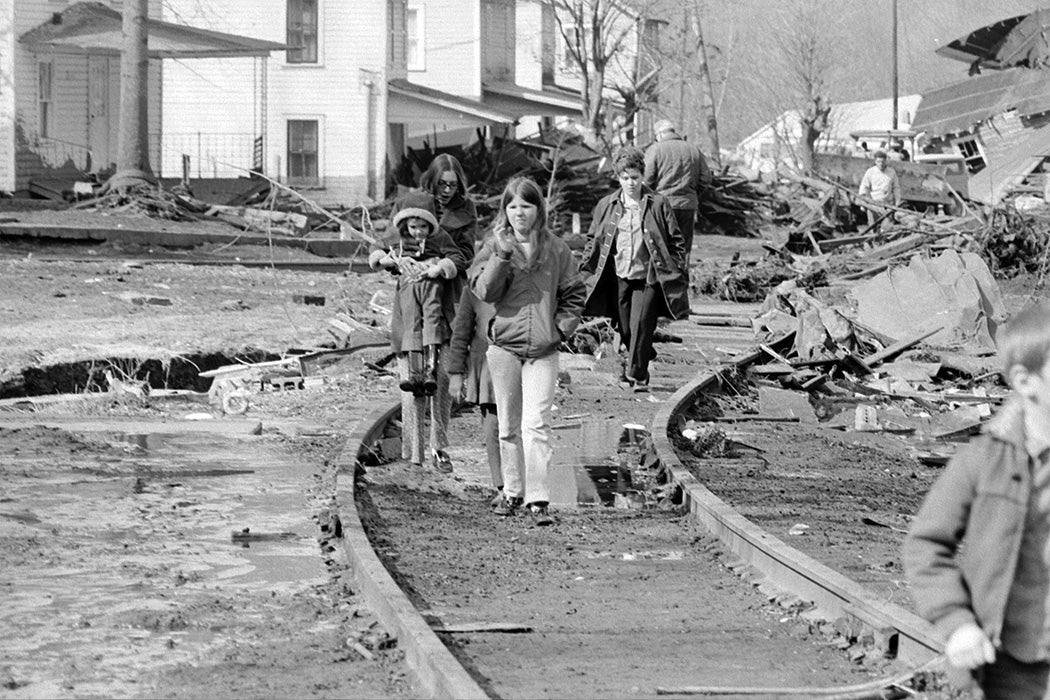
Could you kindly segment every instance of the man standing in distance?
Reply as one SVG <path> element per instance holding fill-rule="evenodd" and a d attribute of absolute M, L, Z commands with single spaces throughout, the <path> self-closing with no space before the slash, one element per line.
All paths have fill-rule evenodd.
<path fill-rule="evenodd" d="M 671 206 L 683 237 L 685 246 L 685 262 L 688 267 L 693 242 L 695 217 L 699 202 L 700 185 L 710 181 L 711 175 L 704 156 L 697 147 L 685 141 L 676 131 L 675 125 L 670 120 L 660 120 L 654 126 L 656 141 L 646 150 L 644 180 L 649 187 L 667 199 Z"/>
<path fill-rule="evenodd" d="M 877 150 L 874 155 L 875 164 L 868 169 L 863 176 L 858 191 L 859 197 L 863 198 L 876 205 L 883 205 L 900 206 L 901 198 L 901 190 L 898 178 L 894 169 L 887 166 L 887 154 L 882 150 Z M 879 207 L 868 206 L 867 213 L 869 226 L 873 226 L 886 210 Z"/>

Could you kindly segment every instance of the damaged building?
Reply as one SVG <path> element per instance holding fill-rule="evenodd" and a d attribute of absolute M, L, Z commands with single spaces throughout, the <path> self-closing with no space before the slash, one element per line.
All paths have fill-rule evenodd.
<path fill-rule="evenodd" d="M 913 121 L 912 129 L 925 132 L 927 152 L 949 151 L 963 154 L 969 174 L 969 198 L 993 206 L 1018 189 L 1043 189 L 1042 165 L 1050 154 L 1050 71 L 1046 70 L 1050 55 L 1047 33 L 1050 28 L 1050 8 L 1014 17 L 979 29 L 942 47 L 937 54 L 964 62 L 969 66 L 970 77 L 963 81 L 925 93 Z"/>

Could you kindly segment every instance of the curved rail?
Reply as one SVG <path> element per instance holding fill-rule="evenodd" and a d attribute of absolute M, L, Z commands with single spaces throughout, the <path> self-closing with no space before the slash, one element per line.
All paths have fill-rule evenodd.
<path fill-rule="evenodd" d="M 350 476 L 346 484 L 337 482 L 337 488 L 346 497 L 337 497 L 337 504 L 347 503 L 349 507 L 339 507 L 339 516 L 342 526 L 343 544 L 359 592 L 387 630 L 396 637 L 410 671 L 414 674 L 421 694 L 434 698 L 484 699 L 489 697 L 441 641 L 391 576 L 371 546 L 357 510 L 355 498 L 355 476 L 362 448 L 371 443 L 393 417 L 400 413 L 400 403 L 374 411 L 364 418 L 350 435 L 336 460 L 337 474 Z"/>
<path fill-rule="evenodd" d="M 843 618 L 871 633 L 875 645 L 905 662 L 916 666 L 934 663 L 944 647 L 928 623 L 902 607 L 876 599 L 866 588 L 781 541 L 735 511 L 700 483 L 679 461 L 668 431 L 675 415 L 688 408 L 700 393 L 718 387 L 719 371 L 700 375 L 673 394 L 656 413 L 651 431 L 655 452 L 675 483 L 681 487 L 691 515 L 721 542 L 722 546 L 784 596 L 815 603 L 821 616 L 831 620 Z M 362 453 L 400 411 L 400 404 L 378 409 L 364 419 L 351 434 L 337 459 L 338 473 L 352 477 L 340 489 L 346 496 L 338 501 L 354 506 L 340 509 L 344 545 L 359 591 L 388 630 L 395 633 L 422 692 L 433 698 L 486 698 L 486 693 L 455 658 L 400 589 L 373 550 L 362 525 L 355 502 L 354 477 Z M 738 370 L 761 359 L 760 350 L 738 359 L 734 365 Z"/>
<path fill-rule="evenodd" d="M 682 465 L 671 443 L 668 430 L 674 416 L 690 406 L 699 394 L 718 385 L 718 372 L 701 375 L 671 396 L 658 411 L 654 419 L 652 433 L 655 450 L 674 482 L 681 486 L 691 515 L 719 540 L 725 548 L 762 575 L 781 592 L 814 603 L 827 619 L 847 618 L 857 621 L 873 633 L 876 644 L 904 661 L 919 664 L 929 662 L 942 651 L 943 646 L 929 623 L 902 607 L 876 599 L 867 589 L 783 542 L 742 516 L 704 486 Z M 756 351 L 736 361 L 734 366 L 741 368 L 758 360 L 762 352 Z"/>

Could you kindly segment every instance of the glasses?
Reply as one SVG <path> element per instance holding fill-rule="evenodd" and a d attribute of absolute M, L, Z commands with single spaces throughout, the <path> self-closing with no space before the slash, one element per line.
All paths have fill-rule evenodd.
<path fill-rule="evenodd" d="M 438 188 L 442 190 L 448 189 L 449 190 L 458 189 L 458 181 L 439 180 L 437 184 Z"/>

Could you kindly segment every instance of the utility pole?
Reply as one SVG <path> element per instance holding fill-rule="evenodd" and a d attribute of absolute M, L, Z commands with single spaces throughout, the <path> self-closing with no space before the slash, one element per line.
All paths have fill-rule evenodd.
<path fill-rule="evenodd" d="M 706 128 L 705 132 L 710 157 L 717 170 L 721 169 L 719 142 L 714 98 L 702 29 L 699 3 L 693 3 L 693 25 L 696 35 L 698 60 L 701 77 L 701 89 L 703 110 Z"/>
<path fill-rule="evenodd" d="M 892 4 L 892 80 L 893 84 L 892 115 L 892 129 L 898 129 L 899 99 L 898 66 L 898 0 L 891 0 Z"/>
<path fill-rule="evenodd" d="M 685 134 L 685 126 L 684 122 L 685 118 L 686 85 L 685 72 L 680 67 L 679 86 L 679 93 L 678 116 L 677 125 Z M 689 24 L 688 19 L 688 5 L 683 3 L 682 9 L 683 13 L 682 34 L 682 55 L 685 56 L 688 52 L 688 37 L 687 28 Z"/>

